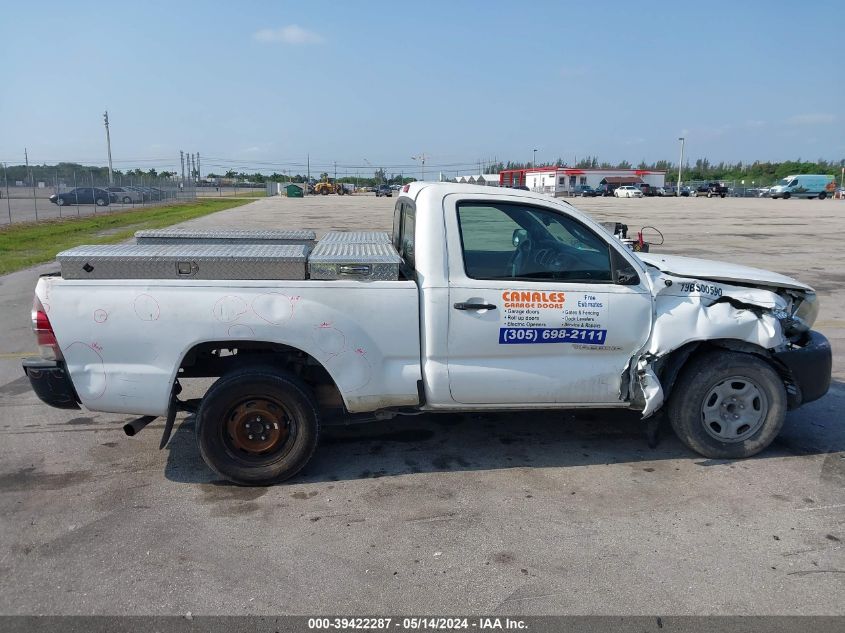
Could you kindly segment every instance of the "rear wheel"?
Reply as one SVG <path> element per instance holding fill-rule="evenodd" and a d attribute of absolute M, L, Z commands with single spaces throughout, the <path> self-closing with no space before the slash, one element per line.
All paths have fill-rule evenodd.
<path fill-rule="evenodd" d="M 107 205 L 108 201 L 103 198 L 99 197 L 95 199 L 95 204 L 98 206 L 102 207 Z"/>
<path fill-rule="evenodd" d="M 788 192 L 784 192 L 782 197 L 784 198 L 782 199 L 789 199 L 791 196 L 792 195 Z"/>
<path fill-rule="evenodd" d="M 319 432 L 319 413 L 313 396 L 309 388 L 297 378 L 274 369 L 258 367 L 239 370 L 220 378 L 209 390 L 203 399 L 197 415 L 197 439 L 200 452 L 207 465 L 219 475 L 235 483 L 245 485 L 264 485 L 285 480 L 297 474 L 308 462 L 316 448 Z"/>
<path fill-rule="evenodd" d="M 128 196 L 124 196 L 122 201 L 124 204 L 128 204 L 132 201 L 130 197 Z"/>
<path fill-rule="evenodd" d="M 779 433 L 784 423 L 786 411 L 786 393 L 782 380 L 774 369 L 763 360 L 752 355 L 725 351 L 715 351 L 696 357 L 686 366 L 674 388 L 668 407 L 668 413 L 672 426 L 680 440 L 690 449 L 708 458 L 729 459 L 749 457 L 765 449 Z"/>
<path fill-rule="evenodd" d="M 821 192 L 818 197 L 819 197 L 820 200 L 824 200 L 826 197 L 826 192 Z"/>

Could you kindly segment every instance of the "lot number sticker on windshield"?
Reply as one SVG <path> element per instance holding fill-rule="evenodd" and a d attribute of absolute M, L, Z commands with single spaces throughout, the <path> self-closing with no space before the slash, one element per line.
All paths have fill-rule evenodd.
<path fill-rule="evenodd" d="M 507 290 L 501 295 L 504 302 L 499 333 L 499 344 L 577 343 L 583 345 L 604 345 L 607 337 L 608 296 L 599 294 L 544 291 Z"/>

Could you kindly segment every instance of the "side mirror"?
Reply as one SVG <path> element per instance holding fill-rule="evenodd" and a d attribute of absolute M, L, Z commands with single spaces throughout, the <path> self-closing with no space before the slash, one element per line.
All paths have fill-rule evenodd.
<path fill-rule="evenodd" d="M 512 236 L 512 243 L 514 247 L 519 247 L 520 244 L 528 240 L 528 233 L 526 229 L 514 229 Z"/>

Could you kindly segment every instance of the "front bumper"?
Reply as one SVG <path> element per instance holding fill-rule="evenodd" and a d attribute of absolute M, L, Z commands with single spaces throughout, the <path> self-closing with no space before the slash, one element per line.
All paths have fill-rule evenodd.
<path fill-rule="evenodd" d="M 71 380 L 62 362 L 37 358 L 28 358 L 23 360 L 22 365 L 25 373 L 29 379 L 33 390 L 43 402 L 53 407 L 64 409 L 79 409 L 79 400 Z"/>
<path fill-rule="evenodd" d="M 789 408 L 791 409 L 822 397 L 830 387 L 832 371 L 832 351 L 829 341 L 820 333 L 816 331 L 809 331 L 798 347 L 781 352 L 775 353 L 774 357 L 787 370 L 789 381 L 797 388 L 798 394 L 790 394 Z"/>

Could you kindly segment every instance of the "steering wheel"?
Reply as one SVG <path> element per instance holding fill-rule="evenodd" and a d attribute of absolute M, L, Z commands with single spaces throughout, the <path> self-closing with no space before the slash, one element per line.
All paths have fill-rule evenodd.
<path fill-rule="evenodd" d="M 531 254 L 532 260 L 535 266 L 535 271 L 545 271 L 551 273 L 553 278 L 559 278 L 575 268 L 578 262 L 578 258 L 575 254 L 567 252 L 566 247 L 562 247 L 558 242 L 549 242 L 538 244 L 538 248 L 533 248 Z"/>

